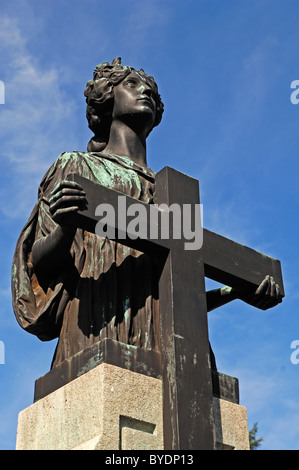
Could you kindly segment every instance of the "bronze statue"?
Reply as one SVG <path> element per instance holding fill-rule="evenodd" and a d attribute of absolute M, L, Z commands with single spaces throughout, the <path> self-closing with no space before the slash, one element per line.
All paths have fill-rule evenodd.
<path fill-rule="evenodd" d="M 68 216 L 85 207 L 88 202 L 80 185 L 65 178 L 71 173 L 77 173 L 86 178 L 150 204 L 155 201 L 155 173 L 147 166 L 146 153 L 146 139 L 152 129 L 160 123 L 163 112 L 163 105 L 155 81 L 142 70 L 137 71 L 131 67 L 121 65 L 118 57 L 111 63 L 102 63 L 95 68 L 93 80 L 88 82 L 85 90 L 88 124 L 94 135 L 88 145 L 88 152 L 62 153 L 48 171 L 40 184 L 37 203 L 20 235 L 13 260 L 12 283 L 14 312 L 21 327 L 45 341 L 59 338 L 52 365 L 58 365 L 65 359 L 103 339 L 108 338 L 141 348 L 159 350 L 158 267 L 156 261 L 149 256 L 119 243 L 73 227 L 68 222 Z M 268 275 L 256 292 L 243 292 L 226 287 L 207 293 L 208 311 L 237 298 L 258 306 L 264 305 L 269 308 L 281 301 L 279 286 Z"/>

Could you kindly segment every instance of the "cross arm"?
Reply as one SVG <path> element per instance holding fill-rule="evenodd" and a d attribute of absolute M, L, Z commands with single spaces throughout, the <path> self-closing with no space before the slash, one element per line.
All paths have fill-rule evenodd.
<path fill-rule="evenodd" d="M 279 284 L 282 297 L 284 296 L 284 289 L 280 261 L 231 240 L 206 229 L 203 229 L 203 245 L 200 251 L 204 266 L 205 276 L 218 282 L 237 288 L 246 288 L 257 289 L 267 274 L 274 276 L 275 282 Z M 124 234 L 120 240 L 117 235 L 118 221 L 115 217 L 116 240 L 123 244 L 144 252 L 157 254 L 167 252 L 171 247 L 171 240 L 159 238 L 149 239 L 150 227 L 150 205 L 116 191 L 92 182 L 76 174 L 70 174 L 67 179 L 78 182 L 84 189 L 88 203 L 88 209 L 77 213 L 72 218 L 72 222 L 78 227 L 95 233 L 95 228 L 99 218 L 95 214 L 97 205 L 104 203 L 108 203 L 117 208 L 119 195 L 125 198 L 125 207 L 138 203 L 142 205 L 148 216 L 146 220 L 148 237 L 144 239 L 132 239 L 129 233 Z"/>
<path fill-rule="evenodd" d="M 164 448 L 173 450 L 182 449 L 214 449 L 213 396 L 209 355 L 209 347 L 204 276 L 234 287 L 243 286 L 258 287 L 262 279 L 268 274 L 273 275 L 283 291 L 280 262 L 207 230 L 203 229 L 203 246 L 196 251 L 184 250 L 184 239 L 175 239 L 170 231 L 168 239 L 162 239 L 159 228 L 159 219 L 153 223 L 150 215 L 153 205 L 143 203 L 123 194 L 91 182 L 77 175 L 70 175 L 69 179 L 78 182 L 84 188 L 89 209 L 76 213 L 70 223 L 93 233 L 97 233 L 96 226 L 100 219 L 96 214 L 97 205 L 106 203 L 118 209 L 119 197 L 123 198 L 122 211 L 139 202 L 145 212 L 146 238 L 132 239 L 128 225 L 120 227 L 118 216 L 108 222 L 113 225 L 116 237 L 111 237 L 123 244 L 144 252 L 163 256 L 164 265 L 159 279 L 160 339 L 160 347 L 163 381 Z M 158 204 L 164 203 L 169 207 L 176 202 L 179 206 L 199 204 L 198 181 L 167 167 L 156 174 L 156 196 Z M 157 229 L 157 237 L 153 239 L 151 229 Z"/>
<path fill-rule="evenodd" d="M 204 228 L 203 241 L 203 258 L 206 277 L 235 288 L 257 288 L 267 274 L 271 275 L 279 286 L 282 297 L 284 297 L 284 291 L 281 267 L 280 261 L 231 240 L 208 230 Z"/>

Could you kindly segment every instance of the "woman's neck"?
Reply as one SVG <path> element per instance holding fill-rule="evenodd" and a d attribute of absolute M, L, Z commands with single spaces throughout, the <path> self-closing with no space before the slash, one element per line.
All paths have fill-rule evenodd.
<path fill-rule="evenodd" d="M 129 126 L 125 123 L 121 121 L 113 120 L 110 131 L 109 140 L 105 150 L 107 152 L 122 156 L 127 156 L 140 165 L 146 165 L 146 140 L 145 136 L 141 136 Z"/>

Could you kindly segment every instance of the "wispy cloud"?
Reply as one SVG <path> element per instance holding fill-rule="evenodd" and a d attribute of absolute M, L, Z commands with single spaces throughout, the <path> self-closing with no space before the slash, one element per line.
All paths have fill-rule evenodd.
<path fill-rule="evenodd" d="M 246 130 L 253 121 L 259 118 L 259 114 L 264 111 L 264 107 L 271 91 L 269 84 L 269 69 L 274 74 L 275 68 L 273 63 L 274 51 L 277 44 L 276 40 L 271 36 L 263 39 L 260 43 L 256 44 L 235 69 L 231 77 L 231 86 L 227 88 L 226 93 L 231 95 L 231 99 L 227 102 L 229 103 L 223 114 L 219 115 L 218 123 L 219 135 L 212 150 L 213 158 L 209 160 L 210 165 L 214 165 L 216 160 L 224 169 L 228 160 L 223 157 L 232 152 L 242 135 L 246 134 Z"/>
<path fill-rule="evenodd" d="M 223 106 L 218 107 L 218 113 L 215 117 L 215 134 L 217 138 L 209 142 L 208 155 L 202 162 L 199 178 L 202 182 L 201 197 L 202 202 L 207 201 L 210 206 L 204 205 L 204 218 L 211 229 L 262 252 L 269 253 L 272 249 L 271 245 L 265 238 L 266 234 L 262 226 L 258 224 L 256 219 L 260 209 L 264 209 L 269 206 L 268 201 L 258 201 L 259 206 L 257 208 L 257 198 L 255 192 L 253 168 L 258 176 L 264 174 L 268 161 L 260 159 L 260 147 L 256 148 L 254 154 L 248 154 L 246 142 L 254 140 L 254 135 L 250 135 L 261 120 L 271 94 L 271 87 L 269 87 L 270 73 L 275 73 L 274 52 L 277 43 L 274 37 L 269 36 L 254 45 L 242 59 L 234 65 L 234 69 L 229 71 L 230 81 L 225 89 L 226 97 L 223 101 Z M 270 176 L 266 174 L 265 179 L 265 184 Z M 242 212 L 239 208 L 242 203 Z"/>
<path fill-rule="evenodd" d="M 27 204 L 32 204 L 32 195 L 36 196 L 37 186 L 43 174 L 49 166 L 65 148 L 67 140 L 67 132 L 71 133 L 69 123 L 76 109 L 75 101 L 68 96 L 64 90 L 65 81 L 61 77 L 65 76 L 64 71 L 48 65 L 41 64 L 38 59 L 31 54 L 28 45 L 28 37 L 24 37 L 20 26 L 15 19 L 5 16 L 0 19 L 0 38 L 2 49 L 2 60 L 5 65 L 2 71 L 5 85 L 5 103 L 0 110 L 0 119 L 1 159 L 4 165 L 9 168 L 10 186 L 9 195 L 6 189 L 7 181 L 3 181 L 1 192 L 2 201 L 1 210 L 5 215 L 15 217 L 22 214 Z"/>
<path fill-rule="evenodd" d="M 134 45 L 134 57 L 135 57 L 141 54 L 144 56 L 144 51 L 147 46 L 154 47 L 161 42 L 165 28 L 169 21 L 173 13 L 166 4 L 158 0 L 152 0 L 145 2 L 141 2 L 137 0 L 128 0 L 126 7 L 128 13 L 124 27 L 124 32 L 127 39 L 130 43 Z"/>
<path fill-rule="evenodd" d="M 296 450 L 293 446 L 293 436 L 299 433 L 299 420 L 298 405 L 296 397 L 292 398 L 287 398 L 286 389 L 286 382 L 283 374 L 272 376 L 259 375 L 247 369 L 238 372 L 240 381 L 242 385 L 241 391 L 242 403 L 246 406 L 249 418 L 249 427 L 253 426 L 253 421 L 258 422 L 259 428 L 259 436 L 263 437 L 262 449 L 269 450 L 286 450 L 291 449 Z"/>

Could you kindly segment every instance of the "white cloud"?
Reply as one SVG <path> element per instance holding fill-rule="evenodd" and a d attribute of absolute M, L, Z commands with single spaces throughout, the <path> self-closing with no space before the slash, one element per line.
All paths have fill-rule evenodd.
<path fill-rule="evenodd" d="M 0 31 L 0 39 L 2 47 L 14 47 L 19 48 L 24 46 L 24 40 L 18 27 L 16 19 L 12 18 L 8 16 L 1 16 L 0 23 L 1 26 Z"/>
<path fill-rule="evenodd" d="M 24 209 L 32 205 L 32 196 L 36 197 L 37 187 L 41 178 L 50 165 L 57 157 L 59 153 L 67 149 L 67 135 L 73 135 L 70 124 L 75 113 L 76 107 L 75 101 L 68 96 L 64 88 L 67 74 L 63 70 L 42 64 L 31 54 L 27 44 L 28 38 L 23 35 L 21 28 L 15 19 L 5 16 L 0 19 L 0 40 L 2 48 L 2 58 L 5 68 L 3 68 L 6 99 L 0 110 L 0 134 L 1 144 L 0 153 L 2 162 L 9 166 L 10 186 L 9 195 L 6 190 L 6 181 L 2 182 L 1 197 L 2 205 L 1 210 L 6 216 L 17 217 L 23 213 Z"/>

